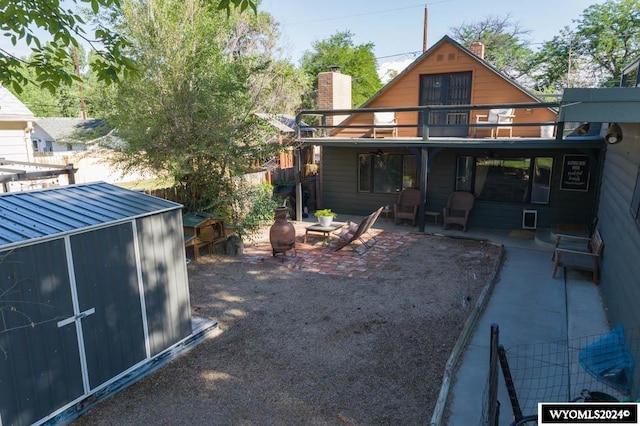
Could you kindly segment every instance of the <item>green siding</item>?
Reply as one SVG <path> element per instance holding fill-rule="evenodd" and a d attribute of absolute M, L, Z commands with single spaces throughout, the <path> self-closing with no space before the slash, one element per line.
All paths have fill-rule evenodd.
<path fill-rule="evenodd" d="M 381 206 L 393 204 L 397 197 L 395 194 L 383 194 L 359 193 L 357 189 L 358 182 L 357 180 L 358 154 L 369 153 L 370 148 L 325 148 L 323 150 L 323 205 L 318 208 L 329 208 L 338 213 L 358 215 L 367 215 Z M 397 153 L 409 153 L 404 150 Z"/>
<path fill-rule="evenodd" d="M 606 151 L 600 202 L 598 212 L 599 220 L 598 224 L 605 246 L 601 266 L 601 286 L 603 297 L 612 325 L 622 324 L 627 330 L 632 329 L 637 333 L 640 326 L 640 287 L 639 283 L 640 271 L 640 230 L 630 212 L 630 207 L 640 160 L 640 124 L 622 125 L 624 137 L 623 143 L 608 146 Z M 637 334 L 630 339 L 631 349 L 636 359 L 640 358 L 640 348 Z M 640 393 L 640 372 L 636 368 L 633 395 L 635 399 Z"/>
<path fill-rule="evenodd" d="M 490 154 L 497 156 L 514 157 L 546 156 L 554 158 L 554 163 L 549 204 L 513 203 L 477 201 L 470 217 L 470 226 L 486 228 L 522 228 L 522 210 L 538 210 L 538 227 L 552 227 L 560 223 L 591 225 L 595 208 L 600 152 L 596 149 L 584 152 L 573 149 L 547 151 L 507 149 L 503 150 L 493 149 Z M 396 198 L 396 194 L 380 194 L 358 193 L 357 188 L 357 155 L 375 150 L 369 147 L 357 148 L 323 147 L 323 195 L 324 205 L 339 213 L 364 215 L 382 205 L 393 204 Z M 449 194 L 455 190 L 456 159 L 460 155 L 483 155 L 487 151 L 476 149 L 443 149 L 436 153 L 428 176 L 426 210 L 441 211 L 447 201 Z M 564 154 L 587 154 L 590 159 L 590 183 L 588 192 L 569 191 L 560 190 L 560 184 L 563 158 Z M 385 152 L 408 154 L 410 150 L 396 149 Z"/>

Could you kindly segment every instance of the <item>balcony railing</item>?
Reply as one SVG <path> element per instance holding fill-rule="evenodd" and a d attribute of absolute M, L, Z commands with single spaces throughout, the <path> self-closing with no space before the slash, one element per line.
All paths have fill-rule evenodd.
<path fill-rule="evenodd" d="M 336 136 L 338 130 L 345 131 L 338 137 L 343 138 L 371 137 L 369 136 L 348 136 L 359 129 L 368 131 L 374 128 L 380 128 L 389 129 L 389 125 L 373 126 L 373 112 L 394 112 L 398 118 L 397 124 L 393 126 L 399 130 L 409 128 L 415 129 L 415 136 L 401 136 L 397 139 L 418 139 L 427 140 L 435 138 L 449 137 L 446 133 L 455 133 L 454 128 L 465 137 L 473 138 L 479 129 L 489 130 L 496 127 L 496 123 L 477 123 L 469 118 L 476 116 L 471 111 L 481 111 L 485 115 L 492 109 L 514 108 L 516 112 L 516 117 L 513 123 L 507 125 L 514 128 L 526 127 L 539 129 L 554 126 L 556 127 L 556 136 L 546 138 L 562 139 L 564 132 L 564 123 L 549 120 L 543 121 L 527 121 L 526 116 L 539 109 L 548 109 L 557 114 L 560 106 L 559 102 L 549 102 L 539 103 L 528 103 L 489 104 L 477 105 L 449 105 L 373 108 L 318 110 L 304 110 L 296 115 L 296 125 L 303 121 L 308 124 L 315 121 L 312 126 L 316 129 L 315 137 L 327 137 Z M 345 116 L 350 117 L 338 124 L 329 124 L 327 119 L 332 116 Z M 417 113 L 417 118 L 413 122 L 407 121 L 408 113 Z M 298 126 L 298 139 L 307 139 L 301 132 Z M 434 128 L 445 135 L 433 135 Z M 363 135 L 368 132 L 362 131 Z"/>

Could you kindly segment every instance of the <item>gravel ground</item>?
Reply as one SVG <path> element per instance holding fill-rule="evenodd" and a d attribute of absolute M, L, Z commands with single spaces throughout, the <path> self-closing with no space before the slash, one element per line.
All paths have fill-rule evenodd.
<path fill-rule="evenodd" d="M 219 330 L 185 355 L 92 409 L 76 421 L 74 425 L 303 425 L 372 425 L 429 424 L 439 392 L 445 364 L 478 297 L 499 266 L 502 247 L 477 241 L 419 234 L 409 246 L 390 255 L 386 262 L 370 263 L 366 266 L 376 272 L 369 278 L 343 277 L 290 269 L 276 263 L 246 263 L 240 257 L 208 256 L 189 266 L 192 311 L 196 315 L 212 318 L 219 322 Z"/>

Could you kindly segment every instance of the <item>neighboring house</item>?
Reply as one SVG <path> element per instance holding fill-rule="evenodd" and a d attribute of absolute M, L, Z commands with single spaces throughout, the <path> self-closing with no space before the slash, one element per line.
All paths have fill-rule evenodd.
<path fill-rule="evenodd" d="M 79 140 L 81 134 L 91 134 L 104 124 L 104 120 L 100 119 L 86 119 L 62 117 L 56 117 L 52 118 L 39 118 L 31 135 L 32 147 L 35 156 L 47 156 L 62 153 L 67 154 L 72 151 L 83 151 L 87 149 L 87 144 Z"/>
<path fill-rule="evenodd" d="M 30 136 L 36 116 L 16 97 L 6 88 L 0 86 L 0 157 L 8 160 L 25 161 L 33 161 L 33 153 Z"/>
<path fill-rule="evenodd" d="M 553 227 L 560 223 L 591 225 L 595 212 L 603 143 L 598 124 L 578 137 L 565 137 L 562 126 L 554 137 L 557 104 L 546 104 L 482 59 L 484 46 L 476 44 L 471 51 L 448 37 L 444 37 L 357 110 L 339 110 L 335 114 L 347 116 L 336 128 L 317 126 L 326 132 L 326 137 L 299 138 L 304 144 L 322 146 L 320 206 L 346 213 L 362 215 L 370 213 L 380 206 L 393 204 L 400 190 L 407 187 L 419 187 L 424 201 L 420 211 L 440 212 L 453 191 L 471 191 L 476 197 L 469 225 L 490 228 Z M 337 93 L 337 88 L 349 86 L 341 73 L 331 72 L 321 74 L 328 84 L 320 85 L 318 97 L 321 110 L 309 113 L 323 115 L 322 123 L 330 123 L 331 109 L 341 102 L 323 103 L 326 98 L 343 98 L 345 93 Z M 513 122 L 496 138 L 489 137 L 491 128 L 476 126 L 476 115 L 487 115 L 490 108 L 513 108 Z M 373 138 L 373 113 L 376 109 L 395 113 L 395 133 Z M 567 178 L 571 164 L 580 163 L 582 174 L 576 183 Z M 534 221 L 523 225 L 524 214 L 533 215 Z M 418 221 L 420 229 L 424 229 L 425 215 L 419 214 Z"/>
<path fill-rule="evenodd" d="M 277 176 L 278 170 L 283 169 L 293 168 L 294 162 L 293 146 L 298 132 L 294 116 L 283 114 L 272 114 L 258 113 L 255 115 L 266 121 L 278 131 L 277 143 L 286 147 L 290 147 L 290 149 L 285 149 L 280 152 L 278 158 L 269 159 L 261 166 L 267 169 L 270 173 Z M 316 130 L 302 121 L 299 126 L 301 135 L 307 137 L 311 137 Z M 303 153 L 304 164 L 313 163 L 314 156 L 313 151 L 309 154 L 306 149 Z M 310 161 L 306 160 L 309 156 Z"/>
<path fill-rule="evenodd" d="M 278 197 L 291 197 L 289 201 L 283 201 L 283 203 L 290 203 L 292 209 L 296 198 L 294 188 L 297 174 L 305 187 L 303 192 L 304 206 L 307 210 L 316 208 L 316 199 L 318 191 L 317 180 L 318 165 L 320 156 L 319 147 L 313 146 L 308 146 L 295 150 L 297 136 L 312 137 L 317 130 L 302 121 L 297 124 L 295 117 L 287 114 L 274 114 L 256 113 L 258 117 L 266 121 L 278 131 L 276 142 L 284 147 L 277 156 L 262 160 L 258 168 L 266 171 L 267 182 L 272 184 Z M 303 216 L 302 206 L 300 212 L 291 211 L 291 217 Z M 301 166 L 299 175 L 294 167 L 296 161 L 300 162 Z M 299 160 L 295 158 L 295 153 L 299 154 Z"/>
<path fill-rule="evenodd" d="M 87 183 L 101 181 L 112 183 L 122 183 L 139 181 L 153 178 L 139 173 L 130 173 L 124 174 L 109 162 L 112 152 L 108 149 L 100 148 L 98 142 L 109 136 L 112 129 L 105 125 L 105 119 L 87 119 L 60 117 L 38 118 L 30 138 L 35 160 L 40 163 L 54 165 L 63 165 L 72 164 L 76 170 L 75 177 L 75 183 Z M 116 143 L 122 143 L 115 138 Z M 59 180 L 53 184 L 60 184 Z"/>

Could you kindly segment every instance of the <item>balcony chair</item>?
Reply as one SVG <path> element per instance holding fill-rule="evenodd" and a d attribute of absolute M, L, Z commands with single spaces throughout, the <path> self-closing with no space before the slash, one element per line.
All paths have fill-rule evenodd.
<path fill-rule="evenodd" d="M 488 115 L 484 114 L 476 115 L 476 124 L 494 124 L 490 127 L 491 131 L 491 138 L 497 138 L 500 130 L 508 130 L 510 139 L 512 136 L 512 128 L 513 120 L 515 117 L 513 108 L 505 108 L 503 109 L 490 109 Z M 474 136 L 475 138 L 478 128 L 479 127 L 475 127 L 474 132 Z"/>
<path fill-rule="evenodd" d="M 474 194 L 466 191 L 457 191 L 450 194 L 446 207 L 443 208 L 443 229 L 446 229 L 448 225 L 454 224 L 461 225 L 463 229 L 463 232 L 466 232 L 469 215 L 473 207 L 475 198 Z"/>
<path fill-rule="evenodd" d="M 373 125 L 374 123 L 373 132 L 373 137 L 377 138 L 379 133 L 391 133 L 391 137 L 397 137 L 397 120 L 394 112 L 374 112 Z M 387 126 L 385 127 L 375 127 L 377 126 Z"/>
<path fill-rule="evenodd" d="M 398 198 L 394 206 L 394 217 L 395 223 L 403 219 L 411 220 L 414 227 L 420 202 L 420 190 L 416 188 L 405 188 L 399 193 Z"/>

